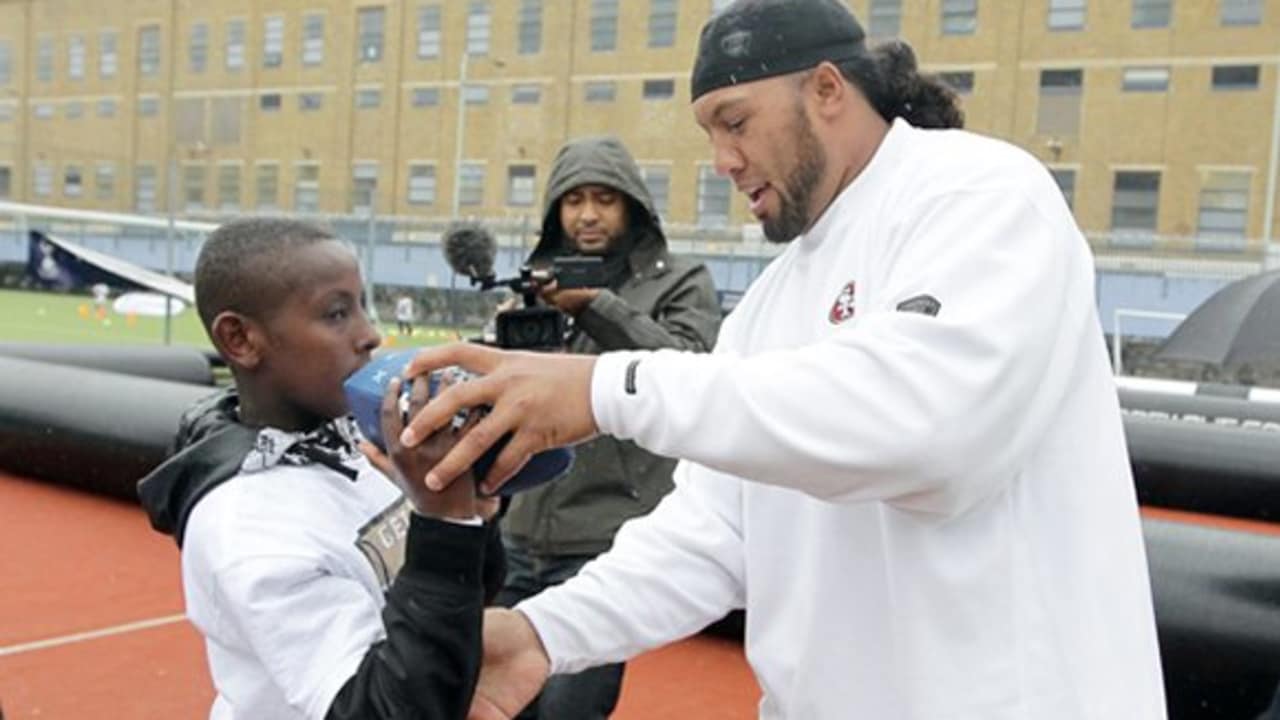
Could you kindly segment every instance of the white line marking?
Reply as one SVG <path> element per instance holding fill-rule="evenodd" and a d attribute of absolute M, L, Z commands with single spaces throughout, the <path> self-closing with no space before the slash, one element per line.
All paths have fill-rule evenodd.
<path fill-rule="evenodd" d="M 78 642 L 127 633 L 182 622 L 186 620 L 185 614 L 177 614 L 113 626 L 105 628 L 4 647 L 0 647 L 0 657 L 45 649 Z"/>

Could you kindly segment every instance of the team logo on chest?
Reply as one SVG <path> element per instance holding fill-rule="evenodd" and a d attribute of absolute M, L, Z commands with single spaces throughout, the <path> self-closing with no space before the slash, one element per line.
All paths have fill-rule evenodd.
<path fill-rule="evenodd" d="M 840 324 L 855 316 L 855 281 L 850 281 L 840 291 L 830 309 L 828 319 L 833 324 Z"/>

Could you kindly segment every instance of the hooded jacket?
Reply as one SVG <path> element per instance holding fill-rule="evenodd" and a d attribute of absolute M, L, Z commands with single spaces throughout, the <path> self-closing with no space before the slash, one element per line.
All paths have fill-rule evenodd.
<path fill-rule="evenodd" d="M 586 184 L 604 185 L 622 192 L 627 199 L 629 228 L 606 264 L 613 272 L 610 283 L 573 321 L 568 341 L 569 352 L 593 355 L 612 350 L 668 348 L 705 353 L 714 345 L 721 315 L 710 272 L 703 264 L 670 254 L 651 196 L 630 153 L 616 137 L 598 136 L 574 140 L 561 149 L 552 167 L 545 196 L 541 238 L 528 260 L 535 265 L 549 265 L 554 258 L 577 254 L 560 220 L 560 200 L 568 191 Z M 618 528 L 628 519 L 648 513 L 671 488 L 674 461 L 653 455 L 626 441 L 603 437 L 577 447 L 575 464 L 566 477 L 514 497 L 504 522 L 505 533 L 528 551 L 543 554 L 594 555 L 608 549 Z"/>
<path fill-rule="evenodd" d="M 504 572 L 504 554 L 493 523 L 484 531 L 410 513 L 409 529 L 405 538 L 404 563 L 386 590 L 381 616 L 384 637 L 371 645 L 356 670 L 342 686 L 325 713 L 325 719 L 416 717 L 463 718 L 469 706 L 480 662 L 480 617 L 485 597 L 491 597 L 500 586 Z M 241 474 L 242 463 L 254 447 L 260 430 L 241 424 L 237 418 L 238 397 L 231 389 L 201 400 L 183 415 L 167 460 L 139 483 L 139 496 L 155 530 L 173 536 L 181 549 L 191 513 L 210 492 L 229 481 L 254 482 Z M 313 460 L 348 475 L 320 454 Z"/>

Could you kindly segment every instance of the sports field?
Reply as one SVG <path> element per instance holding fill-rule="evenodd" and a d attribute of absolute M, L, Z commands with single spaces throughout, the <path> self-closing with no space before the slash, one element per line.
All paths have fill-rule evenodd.
<path fill-rule="evenodd" d="M 108 308 L 98 311 L 90 296 L 30 291 L 0 290 L 0 341 L 68 344 L 77 343 L 100 344 L 164 344 L 164 318 L 118 314 Z M 457 333 L 449 329 L 419 326 L 410 337 L 397 335 L 394 322 L 383 322 L 382 327 L 384 346 L 419 346 L 436 344 L 454 339 Z M 186 308 L 172 319 L 171 343 L 211 349 L 194 308 Z"/>

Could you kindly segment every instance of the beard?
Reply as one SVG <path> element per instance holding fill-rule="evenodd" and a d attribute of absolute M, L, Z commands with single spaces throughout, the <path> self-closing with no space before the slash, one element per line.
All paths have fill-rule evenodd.
<path fill-rule="evenodd" d="M 827 158 L 824 150 L 801 106 L 797 104 L 791 130 L 796 139 L 795 153 L 796 163 L 787 174 L 779 191 L 779 211 L 777 216 L 763 221 L 763 232 L 768 242 L 781 244 L 790 242 L 810 226 L 809 208 L 818 182 L 826 170 Z"/>

